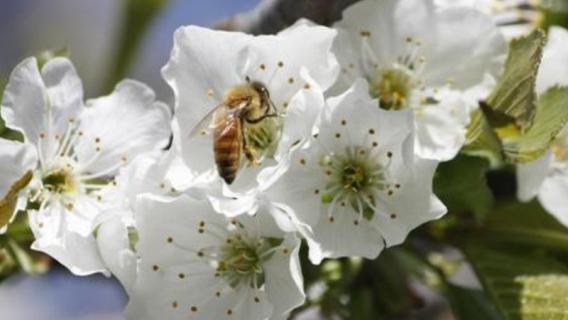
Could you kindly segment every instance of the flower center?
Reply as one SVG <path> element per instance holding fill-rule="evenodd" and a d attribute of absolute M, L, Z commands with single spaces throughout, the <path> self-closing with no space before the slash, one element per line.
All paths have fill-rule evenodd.
<path fill-rule="evenodd" d="M 78 188 L 78 183 L 70 169 L 62 168 L 57 168 L 47 172 L 42 178 L 42 183 L 45 189 L 46 189 L 50 192 L 58 194 L 72 194 L 76 192 Z"/>
<path fill-rule="evenodd" d="M 343 179 L 342 177 L 344 188 L 349 189 L 356 192 L 363 190 L 368 183 L 367 175 L 364 168 L 356 164 L 351 163 L 347 163 L 343 170 Z"/>
<path fill-rule="evenodd" d="M 388 110 L 399 110 L 406 107 L 414 86 L 412 75 L 412 71 L 406 67 L 397 65 L 395 67 L 378 71 L 376 76 L 370 80 L 370 95 L 379 99 L 381 107 Z"/>
<path fill-rule="evenodd" d="M 241 285 L 248 285 L 253 288 L 260 288 L 264 283 L 265 276 L 263 266 L 264 263 L 273 255 L 274 249 L 282 243 L 282 239 L 255 237 L 251 236 L 242 230 L 238 230 L 228 235 L 224 243 L 219 249 L 219 254 L 220 258 L 217 270 L 221 276 L 226 280 L 231 287 L 235 288 Z"/>
<path fill-rule="evenodd" d="M 359 147 L 347 147 L 345 154 L 331 154 L 327 155 L 322 158 L 321 165 L 329 179 L 321 198 L 322 202 L 330 204 L 330 211 L 337 204 L 344 206 L 349 205 L 364 218 L 368 220 L 372 219 L 374 215 L 378 192 L 380 192 L 388 189 L 388 180 L 385 166 L 378 162 L 370 149 L 357 146 Z"/>

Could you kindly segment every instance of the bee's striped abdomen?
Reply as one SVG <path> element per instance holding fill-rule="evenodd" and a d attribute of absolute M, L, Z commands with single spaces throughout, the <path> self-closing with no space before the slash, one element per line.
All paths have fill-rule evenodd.
<path fill-rule="evenodd" d="M 219 174 L 227 184 L 231 184 L 235 180 L 240 164 L 240 159 L 242 147 L 241 126 L 240 119 L 235 118 L 231 119 L 226 119 L 221 121 L 226 121 L 225 125 L 217 126 L 214 132 L 214 150 L 215 160 Z"/>

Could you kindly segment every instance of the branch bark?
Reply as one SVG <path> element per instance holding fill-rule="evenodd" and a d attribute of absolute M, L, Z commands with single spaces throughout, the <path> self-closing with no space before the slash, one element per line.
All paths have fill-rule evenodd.
<path fill-rule="evenodd" d="M 221 22 L 215 27 L 218 29 L 234 31 L 240 31 L 252 34 L 273 34 L 287 27 L 296 21 L 301 18 L 306 18 L 318 24 L 329 25 L 341 18 L 341 14 L 344 8 L 360 0 L 263 0 L 256 8 L 249 12 L 237 15 Z"/>

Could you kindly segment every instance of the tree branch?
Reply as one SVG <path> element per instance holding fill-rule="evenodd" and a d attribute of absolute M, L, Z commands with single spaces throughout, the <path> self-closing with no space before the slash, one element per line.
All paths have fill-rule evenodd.
<path fill-rule="evenodd" d="M 322 25 L 329 25 L 341 18 L 341 14 L 344 8 L 360 0 L 263 0 L 256 8 L 249 12 L 237 15 L 221 22 L 215 27 L 218 29 L 236 31 L 240 31 L 252 34 L 273 34 L 287 27 L 300 18 L 306 18 Z"/>

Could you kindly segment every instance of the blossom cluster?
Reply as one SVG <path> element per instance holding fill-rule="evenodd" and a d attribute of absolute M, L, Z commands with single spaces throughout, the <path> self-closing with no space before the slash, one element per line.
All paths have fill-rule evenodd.
<path fill-rule="evenodd" d="M 19 211 L 25 211 L 35 238 L 32 248 L 48 254 L 79 276 L 101 272 L 118 278 L 131 298 L 126 313 L 131 319 L 281 319 L 304 302 L 305 296 L 298 251 L 303 240 L 308 244 L 310 261 L 316 265 L 328 258 L 353 257 L 375 258 L 386 248 L 403 243 L 411 230 L 446 213 L 447 209 L 433 192 L 433 179 L 438 163 L 454 159 L 466 142 L 467 128 L 482 99 L 487 98 L 502 73 L 507 53 L 507 39 L 490 16 L 472 7 L 443 5 L 433 0 L 364 0 L 346 9 L 341 20 L 327 28 L 303 19 L 275 35 L 254 36 L 236 32 L 217 31 L 194 26 L 180 27 L 176 32 L 170 59 L 161 74 L 176 95 L 173 109 L 156 99 L 152 89 L 135 80 L 123 80 L 110 95 L 84 101 L 81 81 L 68 58 L 54 58 L 40 66 L 35 58 L 24 59 L 12 72 L 3 97 L 0 114 L 8 127 L 23 134 L 23 142 L 0 139 L 2 210 L 7 211 L 11 222 Z M 537 196 L 547 210 L 568 226 L 567 130 L 562 131 L 550 151 L 535 161 L 518 165 L 519 199 L 527 200 Z M 538 94 L 555 85 L 568 85 L 567 30 L 552 29 L 537 80 Z"/>

